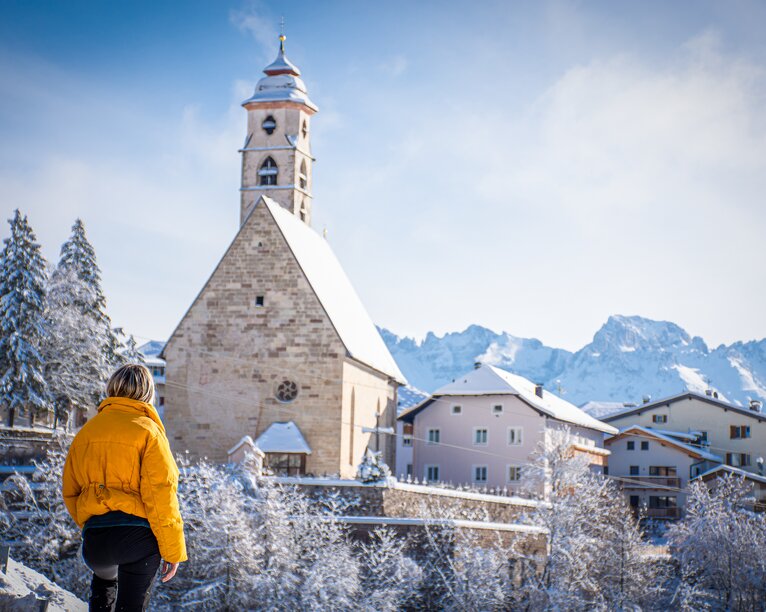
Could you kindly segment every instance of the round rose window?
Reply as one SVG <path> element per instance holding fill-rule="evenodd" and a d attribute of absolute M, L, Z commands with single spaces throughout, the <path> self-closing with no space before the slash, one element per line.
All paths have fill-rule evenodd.
<path fill-rule="evenodd" d="M 275 395 L 277 400 L 281 402 L 292 402 L 298 395 L 298 385 L 294 381 L 288 380 L 284 380 L 277 385 Z"/>

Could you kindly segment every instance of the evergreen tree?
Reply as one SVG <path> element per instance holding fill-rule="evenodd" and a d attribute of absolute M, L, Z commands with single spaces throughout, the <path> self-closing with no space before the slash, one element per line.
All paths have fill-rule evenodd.
<path fill-rule="evenodd" d="M 144 355 L 138 350 L 137 343 L 132 333 L 124 344 L 124 349 L 122 352 L 122 357 L 129 363 L 144 364 L 145 360 Z"/>
<path fill-rule="evenodd" d="M 104 359 L 112 369 L 126 363 L 122 356 L 123 346 L 117 335 L 119 331 L 112 329 L 110 319 L 106 313 L 106 300 L 101 285 L 101 273 L 96 260 L 95 250 L 88 240 L 81 220 L 77 219 L 72 227 L 72 233 L 70 237 L 62 246 L 58 269 L 66 273 L 75 275 L 90 289 L 87 300 L 80 304 L 84 315 L 92 317 L 102 325 L 105 331 L 103 349 Z"/>
<path fill-rule="evenodd" d="M 40 346 L 44 334 L 43 315 L 46 276 L 45 262 L 40 252 L 40 247 L 26 217 L 17 210 L 10 222 L 11 236 L 3 241 L 5 245 L 0 258 L 0 403 L 8 412 L 8 425 L 13 426 L 15 418 L 21 411 L 29 411 L 31 418 L 47 409 L 45 384 Z"/>

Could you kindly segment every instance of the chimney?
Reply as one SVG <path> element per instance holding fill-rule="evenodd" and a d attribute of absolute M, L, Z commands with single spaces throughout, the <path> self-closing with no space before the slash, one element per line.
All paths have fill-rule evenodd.
<path fill-rule="evenodd" d="M 762 402 L 759 400 L 755 399 L 751 399 L 749 404 L 750 410 L 757 412 L 761 412 L 762 406 Z"/>
<path fill-rule="evenodd" d="M 541 398 L 543 398 L 543 383 L 535 383 L 535 395 Z"/>
<path fill-rule="evenodd" d="M 644 395 L 642 398 L 642 403 L 644 404 L 648 404 L 651 400 L 651 396 L 649 395 Z"/>
<path fill-rule="evenodd" d="M 717 391 L 713 391 L 713 397 L 716 399 L 718 399 L 719 395 Z"/>
<path fill-rule="evenodd" d="M 709 388 L 705 390 L 705 395 L 709 397 L 710 397 L 714 394 L 713 393 L 712 389 L 709 389 Z"/>
<path fill-rule="evenodd" d="M 482 362 L 480 361 L 475 361 L 474 364 L 474 369 L 478 369 L 482 366 Z"/>

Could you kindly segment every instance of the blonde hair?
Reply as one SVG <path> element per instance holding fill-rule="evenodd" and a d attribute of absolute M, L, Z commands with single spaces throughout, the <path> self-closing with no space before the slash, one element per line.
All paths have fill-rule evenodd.
<path fill-rule="evenodd" d="M 126 364 L 115 371 L 110 378 L 107 384 L 107 395 L 110 397 L 124 397 L 148 403 L 152 403 L 154 396 L 154 382 L 151 373 L 144 365 L 138 364 Z"/>

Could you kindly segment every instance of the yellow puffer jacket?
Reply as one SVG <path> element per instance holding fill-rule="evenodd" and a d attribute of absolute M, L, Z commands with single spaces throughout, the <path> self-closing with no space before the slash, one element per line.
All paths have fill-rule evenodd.
<path fill-rule="evenodd" d="M 182 520 L 177 499 L 178 469 L 172 455 L 163 425 L 154 407 L 147 403 L 120 397 L 110 397 L 101 402 L 97 415 L 86 423 L 74 438 L 69 450 L 63 473 L 63 495 L 68 511 L 80 528 L 93 516 L 117 510 L 147 519 L 158 542 L 161 556 L 166 562 L 181 562 L 187 560 Z"/>

